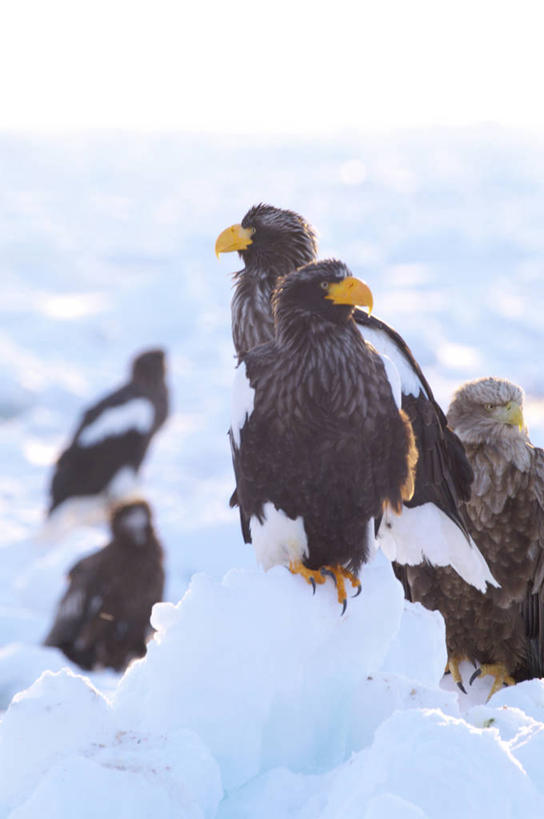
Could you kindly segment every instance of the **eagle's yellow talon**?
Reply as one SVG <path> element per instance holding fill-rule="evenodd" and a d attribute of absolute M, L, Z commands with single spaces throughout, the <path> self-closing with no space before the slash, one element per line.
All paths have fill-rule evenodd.
<path fill-rule="evenodd" d="M 307 582 L 313 586 L 315 593 L 315 588 L 316 584 L 324 584 L 326 579 L 319 570 L 311 570 L 306 567 L 299 561 L 291 561 L 289 564 L 289 570 L 294 574 L 301 574 Z"/>
<path fill-rule="evenodd" d="M 347 596 L 344 577 L 348 579 L 353 587 L 357 589 L 356 596 L 360 593 L 361 585 L 357 577 L 342 566 L 331 566 L 327 565 L 322 567 L 318 570 L 312 570 L 307 568 L 299 561 L 294 562 L 292 560 L 289 564 L 289 569 L 292 573 L 302 575 L 313 587 L 315 592 L 315 585 L 324 583 L 327 576 L 331 576 L 336 585 L 338 601 L 342 607 L 342 615 L 345 611 L 347 606 Z"/>
<path fill-rule="evenodd" d="M 489 675 L 493 677 L 494 681 L 486 701 L 489 701 L 492 696 L 505 685 L 510 686 L 515 684 L 515 681 L 509 673 L 506 667 L 501 662 L 496 664 L 482 664 L 480 667 L 478 676 L 482 676 Z"/>

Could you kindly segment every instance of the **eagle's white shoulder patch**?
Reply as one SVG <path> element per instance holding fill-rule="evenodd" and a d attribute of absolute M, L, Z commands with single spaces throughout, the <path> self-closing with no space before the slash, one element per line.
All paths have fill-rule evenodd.
<path fill-rule="evenodd" d="M 121 405 L 104 409 L 96 419 L 81 431 L 77 441 L 81 447 L 90 447 L 107 438 L 120 436 L 131 430 L 135 430 L 143 434 L 149 433 L 153 425 L 155 413 L 153 405 L 147 398 L 135 398 Z"/>
<path fill-rule="evenodd" d="M 401 380 L 398 369 L 391 359 L 386 355 L 382 354 L 381 356 L 384 366 L 386 375 L 390 384 L 393 395 L 397 408 L 401 410 L 402 402 L 402 391 Z"/>
<path fill-rule="evenodd" d="M 240 445 L 240 434 L 243 427 L 253 412 L 255 392 L 248 379 L 245 362 L 241 362 L 235 371 L 235 374 L 232 391 L 231 414 L 231 428 L 234 445 L 238 448 Z"/>
<path fill-rule="evenodd" d="M 385 356 L 393 363 L 397 370 L 399 375 L 403 394 L 410 394 L 417 397 L 424 389 L 419 378 L 406 359 L 402 352 L 388 335 L 385 331 L 375 328 L 361 327 L 358 325 L 364 339 L 371 344 L 384 359 L 385 364 Z"/>

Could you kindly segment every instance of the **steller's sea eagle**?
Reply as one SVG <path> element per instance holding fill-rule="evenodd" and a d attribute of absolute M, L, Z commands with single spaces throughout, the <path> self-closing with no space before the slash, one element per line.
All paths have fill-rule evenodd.
<path fill-rule="evenodd" d="M 358 574 L 374 543 L 374 520 L 388 507 L 398 514 L 404 500 L 412 497 L 417 454 L 410 422 L 397 403 L 382 358 L 365 342 L 352 319 L 355 304 L 372 305 L 371 293 L 366 285 L 352 276 L 343 262 L 329 260 L 306 265 L 281 279 L 274 295 L 276 338 L 241 355 L 233 392 L 233 410 L 230 434 L 238 498 L 246 540 L 252 541 L 259 562 L 266 568 L 284 564 L 313 584 L 324 582 L 326 573 L 334 577 L 343 611 L 346 605 L 345 577 L 359 590 Z"/>
<path fill-rule="evenodd" d="M 430 386 L 406 343 L 398 333 L 378 318 L 356 309 L 352 315 L 366 342 L 370 342 L 386 361 L 393 362 L 400 378 L 402 408 L 411 421 L 419 454 L 414 493 L 411 500 L 405 500 L 403 516 L 387 515 L 379 527 L 378 536 L 382 548 L 393 561 L 397 561 L 396 570 L 409 596 L 405 570 L 397 564 L 418 564 L 425 560 L 437 565 L 450 565 L 468 582 L 483 591 L 493 578 L 485 562 L 469 536 L 466 521 L 458 503 L 469 498 L 472 472 L 460 441 L 448 426 L 443 412 L 435 400 Z M 314 260 L 317 253 L 315 232 L 305 219 L 294 212 L 260 204 L 250 209 L 239 224 L 226 229 L 216 238 L 216 254 L 238 251 L 245 267 L 235 275 L 235 288 L 232 304 L 232 331 L 237 354 L 274 338 L 271 298 L 280 273 L 288 274 L 305 261 Z M 236 505 L 236 492 L 231 499 L 231 504 Z"/>
<path fill-rule="evenodd" d="M 136 485 L 136 477 L 155 432 L 162 426 L 168 416 L 168 390 L 165 380 L 165 355 L 162 349 L 152 349 L 139 354 L 132 363 L 130 379 L 124 386 L 109 394 L 85 411 L 69 445 L 58 458 L 50 487 L 50 501 L 44 534 L 49 537 L 58 536 L 73 525 L 107 519 L 112 506 L 133 493 Z"/>

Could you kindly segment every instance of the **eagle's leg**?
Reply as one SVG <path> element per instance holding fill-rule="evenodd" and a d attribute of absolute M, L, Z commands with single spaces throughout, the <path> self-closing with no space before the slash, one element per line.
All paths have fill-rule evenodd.
<path fill-rule="evenodd" d="M 289 570 L 294 574 L 299 574 L 303 576 L 309 584 L 312 584 L 313 592 L 315 595 L 316 584 L 321 584 L 325 583 L 325 578 L 319 570 L 313 570 L 309 569 L 300 561 L 291 561 L 289 564 Z"/>
<path fill-rule="evenodd" d="M 515 680 L 510 675 L 505 665 L 501 663 L 497 663 L 495 664 L 482 664 L 472 676 L 470 682 L 472 683 L 476 677 L 481 676 L 489 675 L 493 677 L 494 681 L 487 699 L 488 702 L 493 695 L 504 686 L 510 686 L 515 684 Z"/>
<path fill-rule="evenodd" d="M 459 665 L 465 658 L 461 656 L 448 656 L 448 661 L 446 665 L 445 672 L 446 673 L 450 672 L 454 681 L 459 689 L 465 694 L 467 693 L 465 688 L 463 684 L 462 677 L 459 670 Z"/>
<path fill-rule="evenodd" d="M 347 596 L 345 586 L 345 578 L 349 580 L 353 587 L 357 589 L 356 596 L 360 593 L 361 585 L 357 577 L 340 565 L 332 566 L 327 565 L 322 567 L 318 570 L 313 570 L 306 568 L 300 561 L 292 562 L 288 565 L 291 573 L 300 574 L 312 585 L 315 593 L 316 584 L 323 584 L 328 576 L 332 577 L 336 585 L 338 601 L 342 606 L 342 615 L 345 611 L 347 606 Z"/>

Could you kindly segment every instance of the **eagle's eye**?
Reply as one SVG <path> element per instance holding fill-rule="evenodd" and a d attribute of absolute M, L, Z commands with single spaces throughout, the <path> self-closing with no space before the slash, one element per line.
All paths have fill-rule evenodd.
<path fill-rule="evenodd" d="M 484 406 L 486 410 L 490 411 L 491 410 L 494 408 L 494 405 L 490 403 L 486 403 Z"/>
<path fill-rule="evenodd" d="M 322 281 L 320 284 L 321 288 L 326 291 L 330 290 L 329 289 L 329 283 L 325 281 Z"/>

